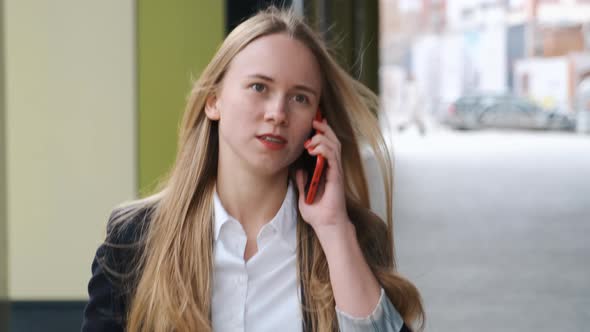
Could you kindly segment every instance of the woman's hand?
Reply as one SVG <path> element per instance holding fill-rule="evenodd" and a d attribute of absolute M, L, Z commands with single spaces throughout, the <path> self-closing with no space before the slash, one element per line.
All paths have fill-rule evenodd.
<path fill-rule="evenodd" d="M 321 122 L 313 121 L 313 128 L 324 133 L 317 133 L 306 146 L 311 155 L 323 155 L 328 165 L 326 171 L 325 182 L 320 184 L 315 200 L 312 204 L 305 203 L 305 195 L 304 188 L 306 177 L 301 169 L 296 172 L 296 180 L 299 193 L 299 208 L 303 219 L 311 225 L 322 247 L 328 263 L 329 273 L 337 309 L 355 317 L 368 317 L 375 309 L 379 301 L 381 287 L 373 274 L 364 257 L 358 242 L 354 226 L 349 220 L 346 208 L 343 172 L 341 161 L 341 145 L 335 134 L 325 121 Z"/>
<path fill-rule="evenodd" d="M 310 204 L 305 203 L 305 183 L 307 178 L 313 175 L 301 170 L 296 171 L 296 180 L 299 193 L 299 208 L 303 219 L 311 225 L 318 235 L 324 229 L 334 226 L 342 226 L 349 222 L 346 207 L 343 176 L 343 171 L 341 161 L 341 146 L 337 137 L 325 120 L 321 122 L 314 120 L 312 124 L 313 128 L 318 132 L 311 139 L 306 142 L 305 146 L 309 154 L 316 156 L 321 154 L 325 159 L 327 165 L 324 171 L 325 175 L 325 181 L 320 182 L 314 201 Z"/>

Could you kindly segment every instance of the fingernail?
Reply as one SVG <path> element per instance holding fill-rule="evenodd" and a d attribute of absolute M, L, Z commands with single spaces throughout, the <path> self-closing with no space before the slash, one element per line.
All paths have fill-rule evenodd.
<path fill-rule="evenodd" d="M 311 142 L 311 139 L 309 139 L 305 141 L 304 146 L 306 149 Z"/>

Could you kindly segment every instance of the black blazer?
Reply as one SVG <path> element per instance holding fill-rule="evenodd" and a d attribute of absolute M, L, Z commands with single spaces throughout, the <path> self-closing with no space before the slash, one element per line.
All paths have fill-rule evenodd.
<path fill-rule="evenodd" d="M 141 250 L 139 243 L 145 228 L 148 225 L 152 210 L 144 209 L 131 220 L 122 224 L 113 225 L 112 219 L 125 211 L 116 209 L 111 215 L 107 224 L 107 236 L 104 243 L 98 248 L 91 267 L 92 275 L 88 285 L 89 300 L 84 310 L 84 315 L 81 331 L 86 332 L 119 332 L 125 331 L 127 307 L 131 291 L 134 287 L 136 276 L 132 274 L 134 261 L 138 257 L 137 253 Z"/>
<path fill-rule="evenodd" d="M 98 249 L 92 263 L 92 276 L 88 285 L 89 300 L 85 308 L 81 332 L 125 332 L 126 321 L 127 303 L 138 276 L 132 274 L 134 261 L 141 248 L 138 244 L 151 216 L 151 210 L 142 211 L 129 222 L 119 225 L 112 225 L 113 217 L 123 212 L 116 209 L 112 214 L 107 225 L 107 237 L 105 241 Z M 308 316 L 304 314 L 303 331 L 309 331 Z M 409 332 L 411 331 L 405 324 L 399 332 Z"/>

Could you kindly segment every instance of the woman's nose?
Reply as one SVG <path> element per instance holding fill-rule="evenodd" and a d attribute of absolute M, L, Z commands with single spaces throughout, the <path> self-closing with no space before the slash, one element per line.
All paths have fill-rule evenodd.
<path fill-rule="evenodd" d="M 265 113 L 265 120 L 275 122 L 276 125 L 283 125 L 287 124 L 287 116 L 288 108 L 286 101 L 282 98 L 277 98 L 277 100 L 268 104 Z"/>

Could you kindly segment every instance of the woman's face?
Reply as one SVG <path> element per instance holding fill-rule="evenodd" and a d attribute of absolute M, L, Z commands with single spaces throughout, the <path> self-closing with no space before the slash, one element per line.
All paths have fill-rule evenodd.
<path fill-rule="evenodd" d="M 228 68 L 216 94 L 208 99 L 206 110 L 208 117 L 213 120 L 219 120 L 220 164 L 232 167 L 244 167 L 259 174 L 272 175 L 285 170 L 302 152 L 304 142 L 310 134 L 312 121 L 318 107 L 321 91 L 321 80 L 319 64 L 310 50 L 302 43 L 284 34 L 273 34 L 256 39 L 235 56 Z"/>

